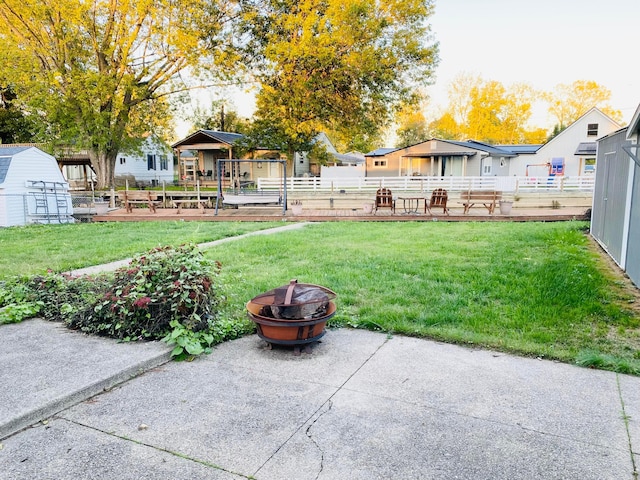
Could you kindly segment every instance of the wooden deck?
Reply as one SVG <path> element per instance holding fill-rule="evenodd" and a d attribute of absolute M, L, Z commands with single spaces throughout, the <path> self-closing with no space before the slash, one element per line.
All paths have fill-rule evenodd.
<path fill-rule="evenodd" d="M 178 215 L 177 209 L 158 208 L 155 214 L 150 212 L 148 208 L 134 208 L 132 213 L 128 213 L 123 209 L 110 210 L 106 215 L 93 215 L 92 220 L 96 222 L 155 221 L 274 221 L 300 222 L 357 221 L 377 222 L 432 221 L 454 222 L 463 221 L 513 221 L 517 222 L 532 221 L 546 222 L 555 221 L 588 220 L 587 209 L 578 207 L 553 209 L 535 208 L 537 209 L 513 208 L 510 215 L 500 215 L 498 208 L 493 215 L 488 214 L 486 209 L 473 209 L 467 214 L 463 214 L 463 208 L 451 208 L 450 215 L 436 214 L 406 214 L 398 212 L 392 215 L 390 211 L 379 211 L 375 214 L 367 214 L 361 209 L 342 210 L 338 209 L 314 210 L 303 210 L 303 214 L 294 216 L 289 209 L 283 217 L 281 207 L 242 207 L 235 209 L 229 208 L 219 209 L 217 216 L 214 209 L 205 209 L 203 214 L 197 208 L 182 208 Z"/>

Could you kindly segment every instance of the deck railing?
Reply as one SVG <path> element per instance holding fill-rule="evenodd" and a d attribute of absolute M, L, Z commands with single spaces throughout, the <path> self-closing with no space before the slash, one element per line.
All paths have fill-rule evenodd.
<path fill-rule="evenodd" d="M 469 190 L 497 190 L 505 192 L 566 191 L 593 192 L 595 180 L 595 176 L 588 176 L 522 177 L 490 176 L 468 177 L 356 177 L 334 178 L 311 177 L 305 178 L 287 178 L 287 191 L 316 191 L 320 192 L 349 191 L 374 191 L 379 188 L 384 187 L 397 191 L 429 193 L 438 187 L 453 192 Z M 257 182 L 258 189 L 267 190 L 278 190 L 282 188 L 283 179 L 271 178 L 260 178 Z"/>

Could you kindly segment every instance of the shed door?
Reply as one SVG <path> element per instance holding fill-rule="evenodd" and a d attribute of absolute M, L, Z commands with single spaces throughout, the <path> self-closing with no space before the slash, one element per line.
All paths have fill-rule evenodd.
<path fill-rule="evenodd" d="M 640 166 L 634 163 L 634 175 L 630 214 L 629 234 L 627 247 L 626 268 L 627 273 L 636 286 L 640 287 Z"/>
<path fill-rule="evenodd" d="M 603 156 L 604 162 L 604 170 L 600 170 L 604 175 L 601 193 L 594 192 L 594 198 L 600 203 L 593 208 L 598 208 L 598 216 L 593 226 L 593 232 L 619 265 L 622 261 L 622 252 L 625 210 L 627 194 L 627 188 L 629 169 L 629 159 L 622 149 L 618 148 L 615 152 L 607 153 Z"/>

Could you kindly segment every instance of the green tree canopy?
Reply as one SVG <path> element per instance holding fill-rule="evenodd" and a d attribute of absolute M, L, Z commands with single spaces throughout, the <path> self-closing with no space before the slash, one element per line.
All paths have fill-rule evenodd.
<path fill-rule="evenodd" d="M 261 88 L 257 96 L 257 118 L 277 124 L 290 157 L 299 145 L 308 145 L 319 131 L 330 131 L 334 137 L 356 139 L 358 144 L 343 142 L 346 148 L 362 148 L 364 140 L 380 133 L 399 106 L 412 100 L 415 89 L 429 82 L 437 61 L 437 45 L 428 43 L 431 39 L 427 21 L 433 11 L 432 0 L 356 0 L 347 2 L 336 0 L 241 0 L 243 19 L 242 30 L 247 40 L 245 53 L 255 69 Z"/>
<path fill-rule="evenodd" d="M 88 2 L 69 0 L 0 0 L 0 20 L 2 24 L 0 50 L 0 84 L 10 85 L 15 89 L 20 101 L 26 102 L 41 115 L 49 125 L 48 135 L 52 141 L 87 150 L 96 173 L 99 188 L 112 185 L 117 153 L 132 147 L 135 140 L 150 132 L 161 133 L 167 122 L 169 109 L 166 96 L 189 87 L 182 81 L 184 72 L 194 75 L 204 72 L 204 67 L 213 67 L 229 61 L 230 54 L 221 40 L 229 3 L 219 0 L 184 0 L 180 2 L 165 0 L 95 0 Z M 216 72 L 231 71 L 220 68 Z"/>
<path fill-rule="evenodd" d="M 40 125 L 37 117 L 26 113 L 16 106 L 16 95 L 11 87 L 0 88 L 0 143 L 20 143 L 35 142 L 39 140 Z"/>

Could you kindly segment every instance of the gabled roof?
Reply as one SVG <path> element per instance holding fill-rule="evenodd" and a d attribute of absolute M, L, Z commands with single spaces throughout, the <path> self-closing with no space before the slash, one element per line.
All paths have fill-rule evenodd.
<path fill-rule="evenodd" d="M 0 146 L 0 184 L 4 183 L 11 163 L 12 157 L 21 152 L 29 149 L 34 147 L 28 146 L 16 146 L 6 147 Z"/>
<path fill-rule="evenodd" d="M 607 138 L 611 137 L 620 133 L 623 132 L 628 132 L 628 127 L 623 127 L 602 137 L 599 137 L 596 142 L 597 143 Z M 627 137 L 625 138 L 629 138 L 629 134 L 627 133 Z"/>
<path fill-rule="evenodd" d="M 0 145 L 0 155 L 1 157 L 12 156 L 16 155 L 16 154 L 28 149 L 33 148 L 35 147 L 31 146 L 12 146 L 8 147 Z"/>
<path fill-rule="evenodd" d="M 375 150 L 364 155 L 367 156 L 384 156 L 394 151 L 401 150 L 398 148 L 379 148 Z"/>
<path fill-rule="evenodd" d="M 11 163 L 12 157 L 8 156 L 0 156 L 0 184 L 4 183 L 9 167 Z"/>
<path fill-rule="evenodd" d="M 636 110 L 629 125 L 628 126 L 627 135 L 627 139 L 631 139 L 629 138 L 636 133 L 640 132 L 640 105 L 639 105 Z"/>
<path fill-rule="evenodd" d="M 214 143 L 222 143 L 232 146 L 235 142 L 244 137 L 242 134 L 227 132 L 222 132 L 210 130 L 198 130 L 185 138 L 171 145 L 172 148 L 176 148 L 182 145 L 188 145 L 188 144 L 209 142 Z M 201 141 L 198 141 L 199 137 Z"/>
<path fill-rule="evenodd" d="M 590 109 L 563 130 L 557 135 L 550 140 L 540 148 L 545 150 L 548 145 L 552 145 L 558 141 L 557 139 L 559 139 L 569 134 L 569 132 L 577 127 L 585 117 L 595 111 L 605 120 L 608 120 L 618 128 L 621 126 L 614 120 L 600 110 L 596 107 L 593 107 Z"/>
<path fill-rule="evenodd" d="M 594 155 L 596 154 L 596 150 L 597 144 L 596 142 L 580 142 L 574 154 L 577 155 Z"/>
<path fill-rule="evenodd" d="M 436 155 L 464 155 L 471 156 L 477 154 L 478 150 L 488 153 L 493 156 L 510 157 L 514 157 L 521 153 L 534 153 L 541 145 L 526 145 L 504 146 L 495 146 L 473 140 L 465 141 L 446 140 L 433 138 L 420 143 L 426 143 L 434 140 L 438 142 L 448 143 L 460 147 L 474 149 L 467 151 L 453 151 L 449 152 L 443 151 L 438 151 Z M 384 156 L 395 151 L 401 150 L 401 148 L 380 148 L 366 154 L 367 157 Z M 421 156 L 425 154 L 414 154 L 408 153 L 406 157 L 415 156 Z M 412 145 L 404 148 L 409 148 L 416 145 Z"/>

